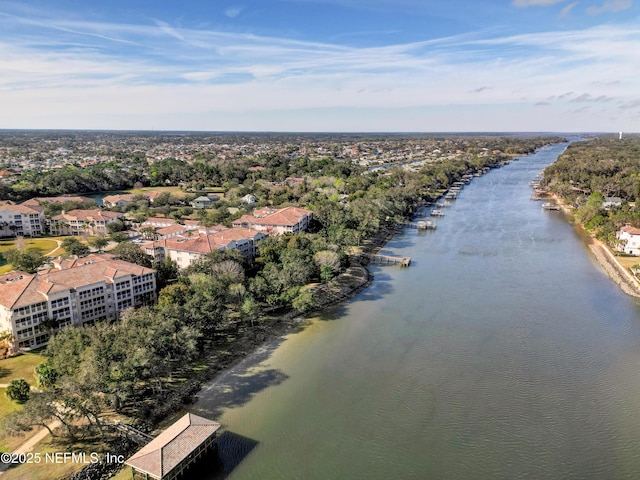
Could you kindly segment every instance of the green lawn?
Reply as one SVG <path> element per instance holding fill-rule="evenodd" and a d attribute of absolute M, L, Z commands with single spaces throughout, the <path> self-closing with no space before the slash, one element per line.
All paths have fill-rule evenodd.
<path fill-rule="evenodd" d="M 124 466 L 115 476 L 111 477 L 111 480 L 131 480 L 131 468 L 132 467 Z"/>
<path fill-rule="evenodd" d="M 27 352 L 14 357 L 4 359 L 0 359 L 0 383 L 4 384 L 16 379 L 23 378 L 31 385 L 35 385 L 34 367 L 46 360 L 44 357 L 38 353 Z"/>
<path fill-rule="evenodd" d="M 44 254 L 46 254 L 57 247 L 56 241 L 49 238 L 36 238 L 32 239 L 24 238 L 25 248 L 36 248 Z M 0 253 L 4 251 L 8 250 L 12 248 L 16 248 L 16 239 L 6 239 L 1 241 L 0 242 Z"/>
<path fill-rule="evenodd" d="M 0 388 L 0 417 L 1 417 L 11 412 L 22 408 L 21 405 L 9 399 L 6 395 L 6 388 Z"/>
<path fill-rule="evenodd" d="M 23 435 L 15 437 L 0 435 L 0 452 L 12 452 L 28 439 L 30 435 L 36 432 L 33 429 L 32 432 L 26 433 Z M 6 397 L 6 388 L 0 388 L 0 420 L 6 415 L 14 411 L 21 409 L 21 405 L 11 400 Z"/>
<path fill-rule="evenodd" d="M 36 238 L 30 239 L 24 238 L 25 246 L 26 249 L 35 248 L 39 250 L 42 254 L 47 255 L 55 249 L 57 249 L 57 242 L 51 238 Z M 16 239 L 5 239 L 0 241 L 0 253 L 16 247 Z M 12 265 L 7 263 L 3 258 L 0 267 L 0 275 L 8 272 L 13 269 Z"/>
<path fill-rule="evenodd" d="M 126 192 L 135 195 L 147 193 L 155 191 L 160 193 L 167 192 L 171 194 L 176 197 L 182 197 L 186 194 L 180 187 L 174 186 L 169 186 L 167 187 L 145 187 L 138 189 L 132 189 L 126 190 Z"/>

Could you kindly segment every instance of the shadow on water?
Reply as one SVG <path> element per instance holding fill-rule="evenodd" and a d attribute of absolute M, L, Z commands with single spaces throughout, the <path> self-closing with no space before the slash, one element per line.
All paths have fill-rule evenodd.
<path fill-rule="evenodd" d="M 373 269 L 369 268 L 374 278 L 371 284 L 361 292 L 348 301 L 351 303 L 353 302 L 379 300 L 383 296 L 393 293 L 394 289 L 391 276 L 383 272 L 379 269 Z M 404 267 L 389 266 L 388 266 L 382 268 L 402 268 Z"/>
<path fill-rule="evenodd" d="M 219 436 L 217 442 L 217 447 L 209 452 L 198 461 L 187 473 L 183 478 L 188 479 L 217 480 L 221 480 L 227 478 L 233 471 L 251 452 L 258 445 L 258 441 L 252 439 L 229 431 L 225 431 Z"/>
<path fill-rule="evenodd" d="M 191 409 L 197 414 L 212 418 L 220 417 L 224 409 L 241 406 L 247 403 L 258 393 L 266 388 L 280 384 L 289 377 L 280 370 L 272 369 L 254 371 L 254 368 L 269 358 L 285 339 L 282 336 L 263 346 L 221 375 L 212 382 L 205 384 L 196 397 L 196 401 Z"/>
<path fill-rule="evenodd" d="M 376 253 L 393 255 L 394 250 L 399 249 L 409 248 L 415 246 L 415 242 L 410 238 L 406 238 L 400 239 L 396 237 L 393 241 L 392 246 L 393 250 L 389 250 L 389 249 L 384 247 L 380 249 L 380 251 Z"/>

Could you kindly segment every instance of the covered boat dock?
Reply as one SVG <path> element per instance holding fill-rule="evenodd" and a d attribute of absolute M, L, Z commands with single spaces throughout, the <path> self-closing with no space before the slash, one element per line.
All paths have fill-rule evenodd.
<path fill-rule="evenodd" d="M 178 478 L 195 462 L 215 444 L 217 431 L 221 424 L 193 414 L 187 413 L 126 461 L 125 464 L 131 467 L 131 479 L 136 480 L 172 480 Z"/>

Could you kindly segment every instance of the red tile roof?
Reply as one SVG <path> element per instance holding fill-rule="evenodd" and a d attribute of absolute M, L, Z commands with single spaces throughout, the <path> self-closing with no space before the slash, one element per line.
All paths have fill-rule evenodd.
<path fill-rule="evenodd" d="M 227 246 L 226 244 L 217 242 L 213 235 L 200 234 L 190 237 L 175 237 L 164 240 L 167 249 L 189 252 L 191 253 L 206 254 L 212 251 L 221 249 Z"/>
<path fill-rule="evenodd" d="M 293 226 L 299 223 L 304 216 L 307 215 L 312 214 L 312 211 L 298 207 L 291 206 L 279 210 L 275 210 L 267 208 L 260 209 L 253 212 L 253 215 L 245 215 L 233 222 L 234 225 L 249 224 L 275 226 Z"/>
<path fill-rule="evenodd" d="M 53 220 L 59 220 L 70 221 L 74 220 L 91 221 L 109 221 L 123 216 L 123 214 L 118 212 L 103 211 L 99 209 L 87 210 L 82 210 L 76 209 L 52 217 Z"/>
<path fill-rule="evenodd" d="M 112 195 L 103 197 L 103 203 L 107 203 L 114 204 L 121 200 L 126 202 L 130 202 L 134 200 L 135 196 L 136 195 L 130 194 L 118 194 L 116 195 Z"/>
<path fill-rule="evenodd" d="M 84 197 L 76 196 L 57 196 L 55 197 L 38 197 L 32 198 L 23 202 L 22 201 L 22 205 L 33 207 L 40 207 L 42 203 L 61 203 L 69 201 L 78 202 L 86 202 L 90 200 Z"/>
<path fill-rule="evenodd" d="M 34 275 L 23 272 L 16 271 L 0 276 L 0 304 L 10 309 L 39 302 L 47 301 L 46 295 L 77 288 L 99 282 L 113 283 L 117 278 L 131 274 L 139 276 L 154 272 L 154 270 L 117 259 L 111 254 L 98 254 L 59 264 L 61 269 L 50 269 Z"/>
<path fill-rule="evenodd" d="M 185 225 L 175 224 L 167 227 L 159 228 L 156 232 L 156 233 L 162 236 L 167 235 L 174 233 L 184 232 L 186 229 Z"/>
<path fill-rule="evenodd" d="M 44 209 L 40 206 L 33 207 L 22 204 L 14 205 L 16 204 L 5 204 L 0 207 L 0 210 L 11 211 L 15 213 L 24 214 L 38 214 Z"/>
<path fill-rule="evenodd" d="M 622 226 L 621 230 L 631 235 L 640 235 L 640 229 L 629 225 L 627 225 L 623 227 Z"/>

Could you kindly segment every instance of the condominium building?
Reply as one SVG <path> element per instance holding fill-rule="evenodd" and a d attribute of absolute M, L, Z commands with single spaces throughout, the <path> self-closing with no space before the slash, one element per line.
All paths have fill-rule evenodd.
<path fill-rule="evenodd" d="M 0 206 L 0 237 L 14 236 L 37 236 L 44 234 L 44 208 L 39 206 L 35 207 L 22 205 L 5 204 Z"/>
<path fill-rule="evenodd" d="M 117 221 L 124 216 L 122 213 L 105 211 L 99 209 L 87 210 L 80 210 L 76 209 L 68 212 L 64 212 L 51 218 L 50 229 L 52 235 L 71 235 L 76 236 L 84 234 L 91 235 L 104 235 L 108 234 L 107 225 Z"/>
<path fill-rule="evenodd" d="M 313 212 L 303 208 L 290 206 L 282 209 L 263 208 L 254 211 L 252 215 L 245 215 L 236 220 L 232 223 L 233 227 L 242 227 L 255 229 L 270 234 L 275 234 L 294 233 L 306 230 L 312 220 Z"/>
<path fill-rule="evenodd" d="M 80 326 L 94 323 L 98 321 L 115 319 L 120 311 L 130 307 L 153 303 L 156 297 L 155 270 L 120 260 L 109 254 L 92 255 L 76 260 L 66 260 L 55 264 L 56 268 L 32 274 L 19 271 L 13 271 L 0 276 L 0 331 L 11 331 L 18 349 L 31 349 L 46 345 L 52 332 L 67 326 Z"/>
<path fill-rule="evenodd" d="M 179 235 L 152 242 L 147 242 L 141 245 L 144 252 L 154 257 L 155 262 L 169 258 L 176 262 L 179 268 L 185 268 L 189 266 L 195 261 L 216 250 L 234 249 L 240 251 L 246 258 L 252 258 L 256 256 L 258 243 L 268 236 L 262 232 L 247 228 L 227 228 L 223 228 L 214 232 L 204 232 L 191 235 Z"/>

